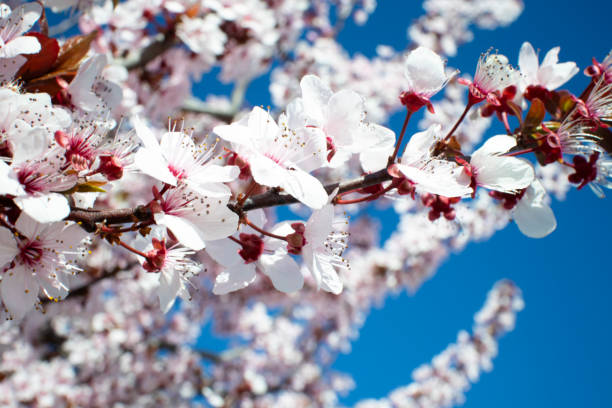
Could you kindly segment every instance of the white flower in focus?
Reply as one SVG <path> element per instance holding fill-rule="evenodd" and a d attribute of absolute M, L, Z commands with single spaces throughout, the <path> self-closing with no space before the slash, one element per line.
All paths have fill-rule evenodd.
<path fill-rule="evenodd" d="M 207 242 L 206 251 L 214 260 L 226 269 L 216 277 L 213 293 L 220 295 L 228 293 L 244 288 L 255 280 L 257 269 L 267 275 L 276 289 L 282 292 L 289 293 L 295 292 L 301 289 L 303 285 L 303 276 L 298 265 L 288 254 L 285 241 L 262 235 L 246 225 L 234 240 L 222 240 Z M 249 221 L 262 228 L 265 223 L 265 218 L 263 210 L 249 211 Z M 277 235 L 284 236 L 294 232 L 286 221 L 273 227 L 270 232 Z"/>
<path fill-rule="evenodd" d="M 298 129 L 305 127 L 313 130 L 317 129 L 323 132 L 327 147 L 327 153 L 326 157 L 330 167 L 337 167 L 343 164 L 354 154 L 367 154 L 373 149 L 392 151 L 395 140 L 393 132 L 388 129 L 378 125 L 368 124 L 364 122 L 366 108 L 363 98 L 354 91 L 346 90 L 333 93 L 329 87 L 322 82 L 320 78 L 314 75 L 305 75 L 300 82 L 302 97 L 294 100 L 287 106 L 287 117 L 289 129 Z"/>
<path fill-rule="evenodd" d="M 15 228 L 21 234 L 17 236 L 7 229 L 0 229 L 0 267 L 4 266 L 0 288 L 0 295 L 12 318 L 20 319 L 35 305 L 40 288 L 49 299 L 60 300 L 67 295 L 68 289 L 65 281 L 68 274 L 73 274 L 81 270 L 75 264 L 75 259 L 84 252 L 82 241 L 86 236 L 85 232 L 77 224 L 60 222 L 43 224 L 36 222 L 23 212 L 15 223 Z"/>
<path fill-rule="evenodd" d="M 548 51 L 544 58 L 541 65 L 538 62 L 538 57 L 532 45 L 528 42 L 524 42 L 521 47 L 519 55 L 519 66 L 521 75 L 520 82 L 520 89 L 523 93 L 529 86 L 541 87 L 551 91 L 562 85 L 572 78 L 579 70 L 574 62 L 558 63 L 558 55 L 561 47 L 555 47 Z"/>
<path fill-rule="evenodd" d="M 516 145 L 516 140 L 512 137 L 504 135 L 499 135 L 490 138 L 478 149 L 472 155 L 469 165 L 465 167 L 465 170 L 472 179 L 473 184 L 487 188 L 492 190 L 509 193 L 525 188 L 531 184 L 536 176 L 532 166 L 527 160 L 502 155 Z"/>
<path fill-rule="evenodd" d="M 462 197 L 472 194 L 472 189 L 469 182 L 462 175 L 464 170 L 457 163 L 432 157 L 432 152 L 437 142 L 441 140 L 441 126 L 436 124 L 431 126 L 425 131 L 414 134 L 409 141 L 400 162 L 392 166 L 391 172 L 398 171 L 415 184 L 418 190 L 447 197 Z"/>
<path fill-rule="evenodd" d="M 161 211 L 154 214 L 154 218 L 157 224 L 166 226 L 181 244 L 193 250 L 201 250 L 206 246 L 205 241 L 212 241 L 228 237 L 236 231 L 238 224 L 238 215 L 226 207 L 230 196 L 210 197 L 202 195 L 184 186 L 172 189 L 166 193 L 164 197 L 160 197 Z"/>
<path fill-rule="evenodd" d="M 32 36 L 23 36 L 22 34 L 29 30 L 40 17 L 42 10 L 41 5 L 34 2 L 22 4 L 11 12 L 10 6 L 4 4 L 0 4 L 0 59 L 9 58 L 13 58 L 21 54 L 34 54 L 40 51 L 41 47 L 39 40 Z"/>
<path fill-rule="evenodd" d="M 511 85 L 516 85 L 519 79 L 519 73 L 510 65 L 507 57 L 500 54 L 491 54 L 488 52 L 481 55 L 479 59 L 473 81 L 461 77 L 458 81 L 463 84 L 469 86 L 470 91 L 468 104 L 473 105 L 487 99 L 488 102 L 494 105 L 499 105 L 500 103 L 496 94 Z"/>
<path fill-rule="evenodd" d="M 242 159 L 248 163 L 254 180 L 259 184 L 271 187 L 279 187 L 306 205 L 312 208 L 322 208 L 327 201 L 328 196 L 320 181 L 308 173 L 321 167 L 325 161 L 326 143 L 320 132 L 313 128 L 302 128 L 294 132 L 288 129 L 281 129 L 266 111 L 256 106 L 249 115 L 241 120 L 230 125 L 215 126 L 214 132 L 224 139 L 232 144 L 232 148 Z"/>
<path fill-rule="evenodd" d="M 173 186 L 177 186 L 179 182 L 183 183 L 200 194 L 212 197 L 228 197 L 231 193 L 229 188 L 222 183 L 235 180 L 239 174 L 239 169 L 235 166 L 222 166 L 211 163 L 214 153 L 214 146 L 209 147 L 205 144 L 195 145 L 191 136 L 183 132 L 172 131 L 164 133 L 159 143 L 153 133 L 140 118 L 135 117 L 132 121 L 137 135 L 145 145 L 136 152 L 134 159 L 135 165 L 144 173 Z"/>
<path fill-rule="evenodd" d="M 401 101 L 410 111 L 415 112 L 423 106 L 427 106 L 428 110 L 432 113 L 435 111 L 429 99 L 445 86 L 448 81 L 456 74 L 456 72 L 448 77 L 445 71 L 445 61 L 437 54 L 428 48 L 420 46 L 408 54 L 404 61 L 404 70 L 408 85 L 406 90 L 400 96 Z"/>
<path fill-rule="evenodd" d="M 342 292 L 343 284 L 337 273 L 335 268 L 348 268 L 348 262 L 341 256 L 347 247 L 348 233 L 334 229 L 339 227 L 338 223 L 347 224 L 345 219 L 334 221 L 334 207 L 331 203 L 318 210 L 314 211 L 304 226 L 303 235 L 305 242 L 301 251 L 305 268 L 309 270 L 319 288 L 337 295 Z"/>

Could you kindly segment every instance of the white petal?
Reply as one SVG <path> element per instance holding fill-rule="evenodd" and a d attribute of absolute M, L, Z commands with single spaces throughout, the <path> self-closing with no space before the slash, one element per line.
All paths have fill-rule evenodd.
<path fill-rule="evenodd" d="M 318 272 L 316 272 L 321 278 L 320 284 L 320 288 L 328 292 L 335 294 L 341 293 L 343 288 L 343 284 L 338 275 L 334 267 L 322 257 L 315 255 L 313 268 Z"/>
<path fill-rule="evenodd" d="M 256 139 L 263 141 L 272 140 L 280 133 L 280 129 L 268 112 L 258 107 L 255 107 L 250 114 L 248 120 L 248 128 Z"/>
<path fill-rule="evenodd" d="M 0 231 L 0 271 L 4 265 L 13 260 L 15 256 L 19 253 L 15 239 L 15 237 L 8 229 L 2 228 Z"/>
<path fill-rule="evenodd" d="M 242 248 L 239 244 L 229 239 L 222 239 L 220 240 L 210 241 L 206 243 L 206 251 L 213 260 L 224 267 L 231 267 L 245 261 L 238 255 L 238 251 Z"/>
<path fill-rule="evenodd" d="M 222 125 L 216 126 L 213 130 L 214 134 L 227 141 L 235 144 L 248 146 L 252 146 L 253 140 L 251 134 L 251 130 L 246 126 L 236 123 L 229 125 Z"/>
<path fill-rule="evenodd" d="M 202 249 L 206 246 L 204 240 L 201 236 L 199 229 L 190 221 L 184 218 L 163 213 L 156 213 L 154 217 L 157 224 L 166 226 L 171 231 L 181 244 L 189 248 L 197 251 Z"/>
<path fill-rule="evenodd" d="M 9 194 L 15 196 L 26 194 L 26 193 L 22 186 L 19 182 L 16 175 L 12 170 L 4 161 L 0 160 L 0 194 Z"/>
<path fill-rule="evenodd" d="M 319 77 L 312 75 L 306 75 L 301 80 L 300 85 L 302 92 L 302 99 L 304 108 L 308 116 L 315 120 L 316 124 L 322 124 L 324 120 L 324 116 L 323 109 L 327 104 L 332 95 L 331 89 L 324 84 Z"/>
<path fill-rule="evenodd" d="M 27 214 L 35 220 L 41 223 L 45 223 L 59 221 L 67 217 L 71 211 L 66 197 L 58 193 L 49 193 L 41 196 L 21 196 L 14 199 L 16 205 Z"/>
<path fill-rule="evenodd" d="M 254 281 L 256 276 L 255 271 L 255 264 L 240 264 L 217 275 L 213 289 L 213 294 L 221 295 L 245 288 Z"/>
<path fill-rule="evenodd" d="M 419 190 L 448 197 L 463 197 L 471 194 L 472 190 L 469 185 L 470 179 L 461 177 L 462 169 L 452 163 L 440 160 L 432 160 L 428 162 L 428 168 L 424 170 L 417 167 L 407 166 L 400 164 L 397 166 L 401 173 L 410 180 L 414 182 Z"/>
<path fill-rule="evenodd" d="M 133 126 L 136 134 L 146 148 L 153 149 L 161 151 L 160 147 L 159 142 L 152 131 L 139 116 L 134 116 L 131 120 Z"/>
<path fill-rule="evenodd" d="M 538 58 L 532 45 L 528 42 L 524 42 L 521 47 L 519 54 L 519 65 L 520 71 L 529 85 L 537 83 L 538 63 Z"/>
<path fill-rule="evenodd" d="M 425 131 L 414 134 L 407 143 L 404 153 L 401 159 L 401 164 L 410 164 L 422 159 L 430 156 L 430 147 L 439 139 L 441 131 L 441 127 L 438 123 L 431 126 Z"/>
<path fill-rule="evenodd" d="M 39 156 L 48 150 L 49 139 L 47 130 L 43 128 L 32 128 L 27 124 L 19 120 L 18 120 L 13 123 L 11 130 L 11 142 L 13 150 L 13 165 L 21 163 L 25 161 Z"/>
<path fill-rule="evenodd" d="M 477 166 L 476 178 L 478 185 L 494 190 L 502 192 L 511 192 L 525 188 L 531 184 L 534 179 L 535 175 L 532 165 L 528 161 L 519 159 L 514 157 L 486 156 L 488 157 L 482 157 Z"/>
<path fill-rule="evenodd" d="M 512 137 L 505 135 L 498 135 L 490 138 L 477 150 L 472 154 L 472 160 L 478 160 L 479 157 L 484 156 L 496 154 L 502 154 L 507 152 L 516 145 L 516 139 Z"/>
<path fill-rule="evenodd" d="M 320 181 L 313 176 L 299 169 L 295 169 L 293 170 L 287 170 L 280 181 L 280 186 L 289 194 L 304 204 L 314 209 L 320 209 L 328 202 L 328 195 Z"/>
<path fill-rule="evenodd" d="M 333 227 L 334 210 L 333 205 L 327 204 L 319 210 L 314 211 L 308 220 L 306 224 L 305 236 L 307 243 L 315 248 L 322 246 L 329 235 L 332 231 Z"/>
<path fill-rule="evenodd" d="M 332 95 L 328 103 L 327 109 L 325 113 L 325 121 L 324 130 L 327 135 L 332 138 L 335 144 L 339 147 L 353 145 L 354 133 L 358 132 L 365 109 L 363 98 L 354 91 L 344 90 Z"/>
<path fill-rule="evenodd" d="M 222 166 L 210 164 L 205 166 L 205 171 L 200 172 L 193 178 L 200 183 L 211 183 L 230 182 L 235 180 L 240 174 L 240 170 L 238 166 Z"/>
<path fill-rule="evenodd" d="M 408 80 L 409 86 L 409 90 L 421 94 L 430 95 L 436 92 L 443 86 L 447 79 L 445 72 L 444 62 L 441 57 L 431 50 L 425 47 L 419 47 L 409 53 L 404 62 L 405 75 Z"/>
<path fill-rule="evenodd" d="M 290 293 L 298 291 L 303 287 L 304 279 L 297 263 L 287 254 L 282 252 L 269 255 L 265 254 L 260 257 L 259 262 L 262 267 L 264 273 L 269 276 L 275 288 L 281 292 Z"/>
<path fill-rule="evenodd" d="M 536 179 L 527 189 L 515 208 L 514 213 L 514 219 L 520 231 L 525 235 L 532 238 L 541 238 L 546 236 L 553 232 L 556 228 L 557 223 L 553 212 L 549 205 L 545 203 L 546 192 L 540 182 Z"/>
<path fill-rule="evenodd" d="M 38 285 L 33 277 L 32 272 L 28 269 L 22 266 L 18 266 L 9 270 L 3 274 L 3 278 L 0 282 L 0 294 L 3 302 L 10 314 L 14 319 L 19 320 L 30 310 L 33 308 L 38 296 Z"/>
<path fill-rule="evenodd" d="M 9 31 L 15 35 L 19 35 L 28 31 L 36 22 L 40 17 L 42 10 L 41 5 L 35 2 L 28 2 L 18 7 L 13 10 L 5 27 L 7 28 L 11 26 Z"/>
<path fill-rule="evenodd" d="M 159 282 L 158 295 L 160 303 L 160 307 L 163 313 L 167 313 L 174 304 L 177 296 L 182 288 L 182 283 L 178 271 L 165 269 L 164 267 L 160 273 Z"/>
<path fill-rule="evenodd" d="M 134 163 L 136 167 L 146 174 L 161 181 L 171 185 L 176 186 L 177 182 L 176 178 L 170 171 L 166 160 L 159 150 L 151 149 L 145 147 L 137 151 L 134 156 Z"/>
<path fill-rule="evenodd" d="M 41 48 L 40 43 L 36 37 L 28 36 L 24 36 L 13 39 L 9 42 L 0 48 L 0 58 L 13 58 L 21 54 L 34 54 L 39 52 Z"/>

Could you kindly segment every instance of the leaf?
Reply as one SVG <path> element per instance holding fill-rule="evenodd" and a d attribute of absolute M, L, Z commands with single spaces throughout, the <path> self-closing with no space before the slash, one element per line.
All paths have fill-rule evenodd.
<path fill-rule="evenodd" d="M 27 54 L 23 55 L 27 59 L 26 63 L 22 66 L 16 76 L 24 81 L 28 81 L 42 76 L 48 73 L 56 62 L 59 54 L 60 47 L 56 39 L 48 37 L 40 33 L 33 32 L 25 34 L 25 35 L 37 38 L 41 46 L 41 50 L 35 54 Z"/>
<path fill-rule="evenodd" d="M 546 110 L 543 102 L 537 98 L 533 98 L 530 108 L 525 118 L 524 123 L 524 129 L 533 129 L 539 126 L 542 122 L 546 114 Z"/>
<path fill-rule="evenodd" d="M 84 35 L 77 36 L 69 38 L 62 46 L 54 69 L 56 71 L 77 71 L 80 63 L 86 56 L 92 42 L 98 35 L 98 31 L 92 31 L 91 33 Z"/>

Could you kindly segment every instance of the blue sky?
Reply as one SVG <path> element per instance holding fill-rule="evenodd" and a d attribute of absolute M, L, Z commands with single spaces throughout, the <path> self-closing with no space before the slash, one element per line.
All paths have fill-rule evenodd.
<path fill-rule="evenodd" d="M 518 316 L 517 328 L 500 341 L 500 356 L 494 360 L 494 372 L 483 374 L 480 381 L 468 392 L 465 407 L 598 407 L 611 406 L 607 391 L 612 377 L 609 367 L 612 362 L 612 353 L 609 346 L 612 333 L 612 299 L 609 295 L 612 278 L 606 251 L 610 248 L 608 236 L 612 226 L 609 198 L 600 200 L 586 188 L 580 191 L 572 190 L 565 201 L 552 203 L 559 225 L 553 234 L 541 241 L 524 238 L 513 224 L 484 243 L 470 244 L 464 252 L 451 256 L 434 277 L 413 296 L 403 295 L 387 300 L 383 308 L 372 312 L 350 354 L 339 357 L 333 368 L 352 373 L 358 387 L 342 401 L 348 405 L 362 398 L 384 396 L 393 389 L 409 382 L 412 369 L 427 361 L 456 339 L 457 331 L 471 328 L 473 315 L 483 304 L 488 290 L 500 278 L 511 278 L 522 288 L 526 307 Z M 612 11 L 612 2 L 583 2 L 565 1 L 527 0 L 523 14 L 513 25 L 493 31 L 476 30 L 475 41 L 461 47 L 457 57 L 449 58 L 449 64 L 472 74 L 479 54 L 492 46 L 516 64 L 521 43 L 529 40 L 542 55 L 554 46 L 561 46 L 560 61 L 575 61 L 582 71 L 595 55 L 600 61 L 611 48 L 609 22 Z M 410 2 L 398 10 L 400 2 L 381 2 L 369 25 L 363 28 L 349 25 L 340 39 L 349 51 L 372 55 L 377 44 L 382 43 L 401 49 L 405 47 L 405 29 L 411 20 L 422 13 L 418 2 Z M 570 84 L 569 89 L 578 92 L 588 81 L 580 72 Z M 402 120 L 395 117 L 389 126 L 398 130 Z M 415 132 L 417 120 L 413 120 L 411 131 Z"/>

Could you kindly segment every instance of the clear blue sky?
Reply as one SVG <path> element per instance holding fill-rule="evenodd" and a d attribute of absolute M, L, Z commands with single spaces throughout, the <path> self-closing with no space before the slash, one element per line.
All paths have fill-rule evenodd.
<path fill-rule="evenodd" d="M 408 383 L 413 369 L 427 361 L 455 340 L 458 330 L 471 328 L 473 315 L 483 304 L 488 290 L 500 278 L 511 278 L 522 288 L 526 307 L 518 316 L 517 328 L 500 341 L 500 356 L 495 359 L 493 372 L 484 374 L 481 379 L 467 394 L 466 408 L 543 407 L 611 407 L 612 403 L 608 391 L 612 380 L 610 343 L 612 332 L 612 275 L 607 252 L 610 248 L 609 233 L 612 229 L 610 198 L 599 200 L 587 188 L 580 191 L 572 190 L 564 202 L 552 202 L 559 226 L 552 235 L 542 240 L 524 238 L 513 224 L 487 242 L 468 245 L 467 250 L 448 259 L 432 280 L 428 282 L 413 296 L 403 295 L 387 300 L 383 308 L 372 312 L 350 354 L 340 356 L 333 368 L 352 373 L 358 387 L 341 402 L 348 405 L 365 397 L 383 397 L 394 388 Z M 609 17 L 612 13 L 612 1 L 581 2 L 569 1 L 526 0 L 525 11 L 513 25 L 493 31 L 476 31 L 475 41 L 461 47 L 458 56 L 450 59 L 449 64 L 472 74 L 478 55 L 490 47 L 498 49 L 516 64 L 521 43 L 528 40 L 543 54 L 554 46 L 561 46 L 560 61 L 574 60 L 582 70 L 594 56 L 601 60 L 612 47 Z M 406 24 L 422 13 L 418 2 L 381 1 L 368 26 L 361 28 L 349 25 L 340 38 L 349 51 L 372 55 L 377 44 L 384 43 L 399 49 L 404 48 Z M 571 82 L 570 89 L 576 92 L 588 81 L 580 74 Z M 402 123 L 395 119 L 390 126 L 398 130 Z"/>

